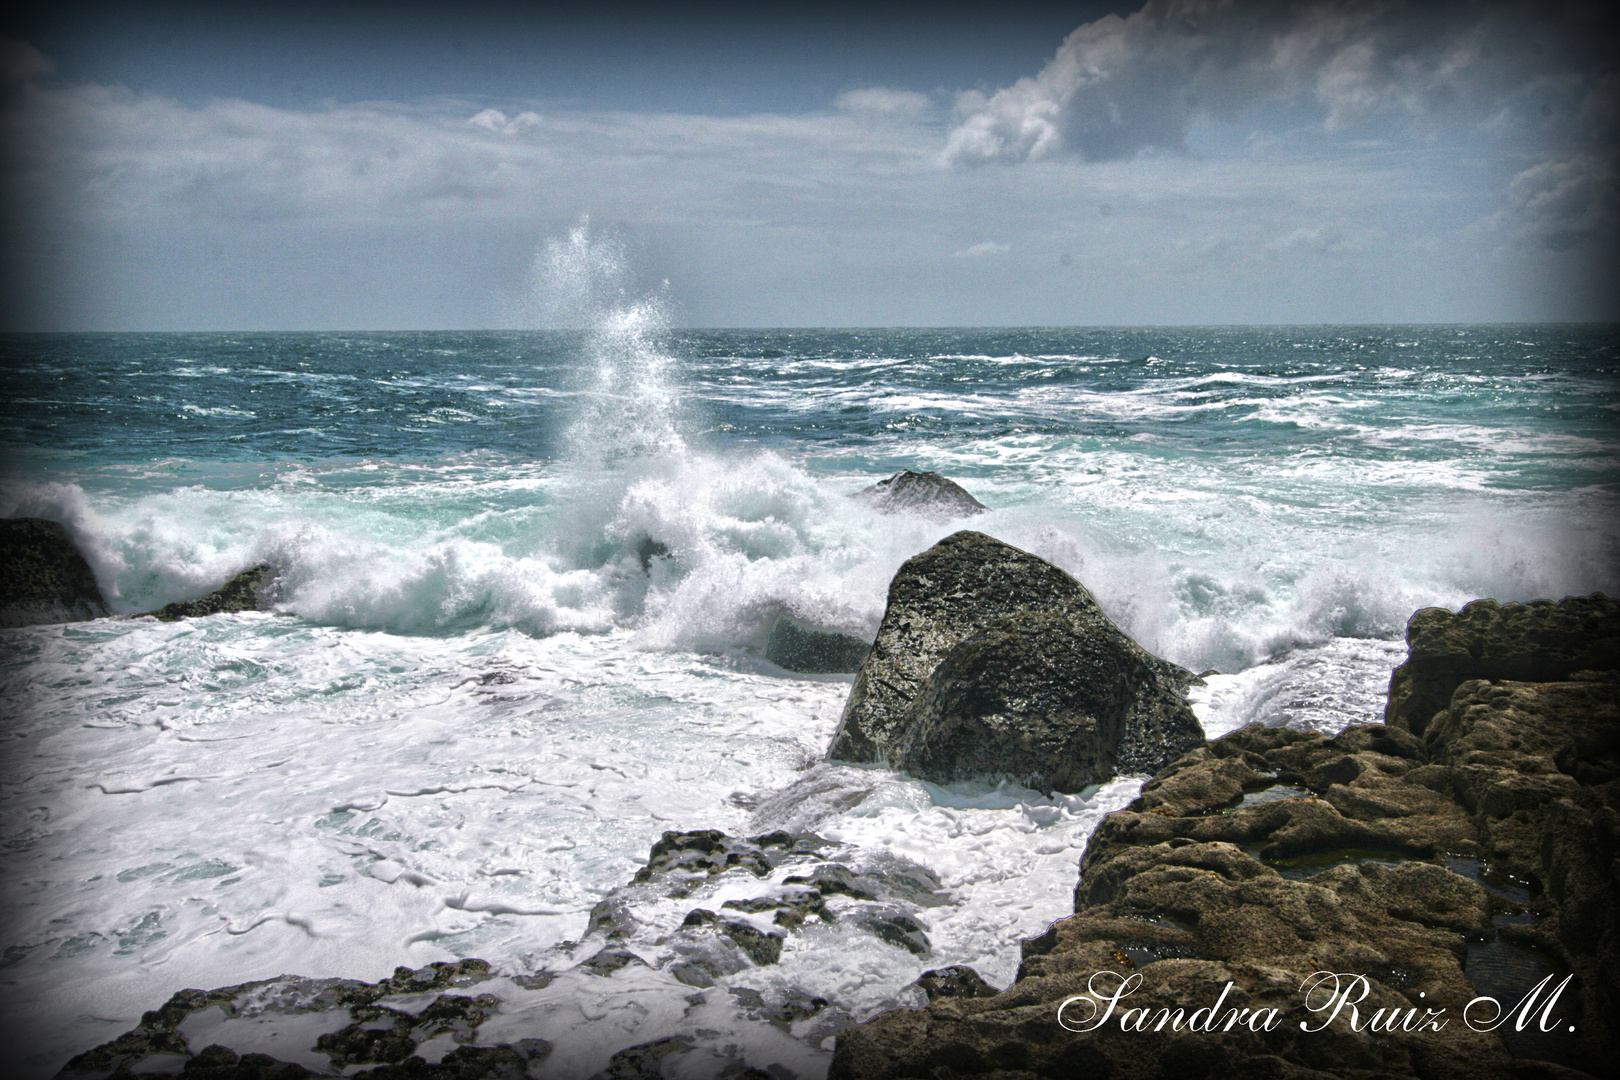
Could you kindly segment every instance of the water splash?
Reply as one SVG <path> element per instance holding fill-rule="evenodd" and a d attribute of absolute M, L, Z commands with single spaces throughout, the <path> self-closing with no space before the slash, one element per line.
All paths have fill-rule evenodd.
<path fill-rule="evenodd" d="M 565 437 L 565 458 L 586 473 L 630 464 L 677 463 L 685 458 L 680 387 L 676 362 L 662 343 L 671 323 L 668 283 L 645 295 L 636 295 L 631 285 L 630 263 L 621 240 L 593 228 L 586 216 L 563 237 L 551 238 L 538 252 L 531 273 L 531 306 L 539 326 L 583 330 L 583 358 L 589 374 L 580 409 Z"/>

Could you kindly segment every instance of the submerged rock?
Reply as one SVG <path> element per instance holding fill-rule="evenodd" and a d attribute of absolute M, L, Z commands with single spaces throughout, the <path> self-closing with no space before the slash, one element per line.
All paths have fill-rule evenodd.
<path fill-rule="evenodd" d="M 1558 603 L 1545 600 L 1503 605 L 1488 599 L 1471 602 L 1455 613 L 1442 608 L 1421 609 L 1407 623 L 1408 660 L 1393 671 L 1384 722 L 1421 734 L 1435 713 L 1446 708 L 1456 688 L 1469 679 L 1487 678 L 1540 682 L 1562 680 L 1580 670 L 1611 670 L 1620 668 L 1620 602 L 1599 593 L 1584 597 L 1569 597 Z"/>
<path fill-rule="evenodd" d="M 910 512 L 933 518 L 946 519 L 969 516 L 985 512 L 988 508 L 955 482 L 933 471 L 921 472 L 905 470 L 855 493 L 853 497 L 886 514 Z"/>
<path fill-rule="evenodd" d="M 643 536 L 639 541 L 636 547 L 636 553 L 639 564 L 643 572 L 650 573 L 653 558 L 669 558 L 670 551 L 667 545 L 649 536 Z"/>
<path fill-rule="evenodd" d="M 1060 568 L 984 534 L 963 530 L 907 561 L 891 581 L 887 609 L 871 653 L 862 664 L 827 756 L 833 760 L 882 763 L 937 781 L 1009 778 L 1053 790 L 1073 791 L 1123 770 L 1151 771 L 1202 741 L 1202 731 L 1184 696 L 1194 674 L 1146 652 L 1110 621 L 1087 590 Z"/>
<path fill-rule="evenodd" d="M 851 673 L 857 671 L 872 647 L 869 642 L 849 634 L 812 628 L 787 615 L 781 615 L 773 624 L 767 639 L 764 654 L 766 660 L 788 671 L 811 674 Z"/>
<path fill-rule="evenodd" d="M 108 615 L 108 610 L 90 567 L 62 524 L 32 517 L 0 520 L 0 626 L 8 627 L 87 620 Z"/>
<path fill-rule="evenodd" d="M 270 598 L 268 594 L 276 573 L 269 564 L 261 564 L 237 574 L 219 589 L 197 600 L 173 603 L 148 614 L 162 621 L 175 621 L 223 613 L 268 610 Z"/>
<path fill-rule="evenodd" d="M 1349 728 L 1335 738 L 1253 725 L 1183 755 L 1146 784 L 1132 806 L 1105 819 L 1086 846 L 1073 915 L 1024 943 L 1017 982 L 995 997 L 935 998 L 924 1009 L 891 1011 L 841 1033 L 829 1075 L 835 1080 L 927 1076 L 947 1046 L 954 1075 L 1212 1076 L 1494 1078 L 1610 1076 L 1620 1050 L 1620 878 L 1620 674 L 1585 672 L 1554 682 L 1462 681 L 1417 736 L 1398 725 Z M 1307 1009 L 1305 986 L 1321 971 L 1364 979 L 1359 1028 Z M 1589 637 L 1550 634 L 1514 654 L 1530 670 L 1550 670 L 1601 654 L 1603 622 L 1593 619 Z M 1136 981 L 1118 1009 L 1147 1010 L 1145 1029 L 1126 1028 L 1118 1016 L 1086 1031 L 1089 1006 L 1059 1007 L 1088 991 L 1095 976 L 1104 995 L 1128 977 Z M 1462 1019 L 1476 995 L 1491 995 L 1509 1010 L 1550 974 L 1528 1025 L 1477 1031 Z M 1218 1002 L 1211 1030 L 1189 1030 L 1187 1020 Z M 1567 975 L 1567 984 L 1542 1018 L 1542 1006 Z M 1447 1020 L 1439 1030 L 1422 1022 L 1426 1014 Z M 1228 1027 L 1226 1010 L 1248 1010 Z"/>
<path fill-rule="evenodd" d="M 777 831 L 746 838 L 714 830 L 665 833 L 652 847 L 647 863 L 627 885 L 614 889 L 592 908 L 581 948 L 594 941 L 600 950 L 580 967 L 604 975 L 634 961 L 656 965 L 692 987 L 706 987 L 748 968 L 777 964 L 787 938 L 810 924 L 844 920 L 884 942 L 924 956 L 929 948 L 925 930 L 909 913 L 941 903 L 942 883 L 927 868 L 895 856 L 870 857 L 860 865 L 835 861 L 822 853 L 841 846 L 810 833 Z M 680 925 L 662 933 L 649 929 L 647 913 L 673 900 L 687 902 Z"/>

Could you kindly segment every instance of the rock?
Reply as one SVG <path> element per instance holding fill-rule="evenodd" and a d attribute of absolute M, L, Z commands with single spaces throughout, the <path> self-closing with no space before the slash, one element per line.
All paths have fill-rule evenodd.
<path fill-rule="evenodd" d="M 275 576 L 273 568 L 266 564 L 261 564 L 236 574 L 221 588 L 197 600 L 173 603 L 148 614 L 162 621 L 176 621 L 222 613 L 268 610 L 270 605 L 269 591 Z"/>
<path fill-rule="evenodd" d="M 624 1049 L 613 1055 L 607 1068 L 596 1074 L 591 1080 L 658 1080 L 663 1076 L 662 1069 L 663 1059 L 673 1054 L 678 1055 L 690 1050 L 695 1042 L 689 1036 L 679 1035 Z"/>
<path fill-rule="evenodd" d="M 1595 1064 L 1620 1057 L 1620 820 L 1620 673 L 1612 672 L 1566 683 L 1468 682 L 1457 687 L 1447 711 L 1434 717 L 1425 736 L 1435 768 L 1447 770 L 1452 794 L 1469 812 L 1487 863 L 1498 879 L 1521 882 L 1532 895 L 1536 932 L 1547 937 L 1579 980 L 1585 1015 L 1576 1023 L 1582 1034 L 1581 1067 L 1600 1073 Z"/>
<path fill-rule="evenodd" d="M 1107 618 L 1088 591 L 1069 575 L 1041 559 L 981 533 L 962 530 L 904 563 L 891 583 L 887 609 L 871 653 L 862 664 L 827 756 L 835 760 L 884 763 L 928 779 L 1035 777 L 1056 790 L 1075 790 L 1121 769 L 1150 771 L 1202 741 L 1202 731 L 1184 698 L 1193 673 L 1146 653 Z M 1069 751 L 1080 756 L 1072 765 L 1061 762 Z"/>
<path fill-rule="evenodd" d="M 0 626 L 7 627 L 88 620 L 108 615 L 107 607 L 88 564 L 62 524 L 37 518 L 0 519 Z"/>
<path fill-rule="evenodd" d="M 909 512 L 942 520 L 980 514 L 988 509 L 961 486 L 937 473 L 905 470 L 855 493 L 852 498 L 865 502 L 881 513 Z"/>
<path fill-rule="evenodd" d="M 656 880 L 672 880 L 679 885 L 737 868 L 744 868 L 757 877 L 766 877 L 774 867 L 789 857 L 808 854 L 828 843 L 815 835 L 775 832 L 747 839 L 730 836 L 718 830 L 701 830 L 690 832 L 665 832 L 650 851 L 648 864 L 635 873 L 632 884 L 650 883 Z M 599 909 L 608 901 L 597 904 Z"/>
<path fill-rule="evenodd" d="M 781 615 L 773 624 L 768 636 L 764 652 L 765 659 L 788 671 L 810 674 L 851 673 L 857 671 L 872 647 L 869 642 L 849 634 L 812 628 L 787 615 Z"/>
<path fill-rule="evenodd" d="M 1184 754 L 1147 783 L 1130 808 L 1107 817 L 1087 844 L 1073 915 L 1025 943 L 1017 982 L 995 997 L 932 997 L 926 1008 L 888 1012 L 840 1034 L 830 1075 L 835 1080 L 932 1076 L 944 1064 L 957 1076 L 1199 1076 L 1509 1078 L 1614 1076 L 1620 1008 L 1620 675 L 1578 671 L 1575 679 L 1554 682 L 1462 681 L 1417 737 L 1403 727 L 1374 725 L 1346 730 L 1336 738 L 1254 725 Z M 1104 991 L 1126 978 L 1139 980 L 1120 1007 L 1149 1009 L 1149 1023 L 1207 1006 L 1278 1011 L 1271 1030 L 1123 1030 L 1116 1019 L 1091 1032 L 1058 1023 L 1058 1009 L 1101 971 Z M 1512 1007 L 1545 974 L 1574 977 L 1552 1010 L 1552 1030 L 1474 1031 L 1460 1019 L 1475 994 L 1490 994 Z M 1366 976 L 1360 1031 L 1306 1010 L 1301 988 L 1317 971 Z M 1602 644 L 1548 635 L 1550 658 L 1527 646 L 1518 658 L 1535 671 L 1599 655 Z M 1376 1010 L 1402 1018 L 1445 1009 L 1441 1031 L 1414 1025 L 1369 1030 L 1367 1019 Z"/>
<path fill-rule="evenodd" d="M 952 649 L 919 690 L 908 716 L 906 731 L 890 758 L 898 769 L 938 782 L 1010 779 L 1027 787 L 1071 793 L 1121 772 L 1151 771 L 1203 741 L 1202 731 L 1187 703 L 1180 682 L 1160 678 L 1161 667 L 1122 632 L 1103 633 L 1063 616 L 1033 613 L 995 619 Z"/>
<path fill-rule="evenodd" d="M 373 983 L 342 979 L 307 979 L 290 976 L 250 982 L 208 991 L 180 990 L 159 1008 L 145 1012 L 137 1028 L 71 1059 L 57 1075 L 62 1080 L 167 1071 L 176 1057 L 184 1062 L 184 1076 L 213 1080 L 281 1080 L 316 1075 L 301 1067 L 259 1053 L 241 1055 L 222 1046 L 208 1046 L 192 1054 L 178 1030 L 190 1015 L 217 1006 L 234 1015 L 239 1005 L 271 998 L 293 1003 L 290 1010 L 301 1013 L 344 1009 L 354 1023 L 315 1042 L 339 1067 L 356 1062 L 386 1062 L 382 1069 L 409 1068 L 414 1045 L 444 1033 L 462 1042 L 494 1011 L 497 999 L 483 994 L 474 998 L 444 993 L 414 1014 L 377 1006 L 379 1000 L 398 995 L 417 995 L 474 985 L 490 978 L 490 964 L 472 957 L 453 962 L 435 962 L 422 969 L 396 968 L 392 977 Z M 417 1075 L 432 1080 L 468 1080 L 506 1075 L 499 1071 L 398 1073 L 368 1070 L 359 1076 Z M 497 1054 L 487 1061 L 506 1060 Z"/>
<path fill-rule="evenodd" d="M 975 998 L 994 997 L 999 991 L 989 984 L 971 967 L 959 965 L 925 972 L 913 985 L 924 991 L 929 1002 L 944 997 Z"/>
<path fill-rule="evenodd" d="M 650 573 L 652 558 L 667 558 L 670 554 L 669 548 L 663 543 L 649 536 L 643 535 L 637 544 L 636 549 L 637 558 L 643 572 Z"/>
<path fill-rule="evenodd" d="M 802 893 L 790 896 L 763 897 L 744 900 L 731 899 L 723 902 L 721 910 L 730 909 L 756 914 L 771 913 L 773 923 L 790 931 L 799 929 L 808 918 L 813 915 L 829 922 L 834 918 L 826 911 L 824 896 L 815 890 L 807 890 Z"/>
<path fill-rule="evenodd" d="M 1408 659 L 1392 673 L 1384 723 L 1421 735 L 1431 717 L 1448 706 L 1455 688 L 1469 679 L 1508 679 L 1531 682 L 1560 681 L 1583 669 L 1601 671 L 1620 668 L 1620 602 L 1598 593 L 1585 597 L 1569 597 L 1558 603 L 1547 601 L 1501 605 L 1490 599 L 1472 601 L 1455 614 L 1443 608 L 1425 608 L 1412 615 L 1407 627 Z"/>
<path fill-rule="evenodd" d="M 927 957 L 932 949 L 923 927 L 914 919 L 902 911 L 878 909 L 860 914 L 856 919 L 856 923 L 881 940 L 906 950 L 920 957 Z"/>

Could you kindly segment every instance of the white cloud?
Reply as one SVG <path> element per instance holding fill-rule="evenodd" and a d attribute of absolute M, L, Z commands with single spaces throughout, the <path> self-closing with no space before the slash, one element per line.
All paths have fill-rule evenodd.
<path fill-rule="evenodd" d="M 1313 224 L 1300 226 L 1272 240 L 1265 245 L 1266 250 L 1273 253 L 1307 252 L 1318 255 L 1346 255 L 1365 252 L 1384 238 L 1383 230 L 1348 227 L 1341 224 Z"/>
<path fill-rule="evenodd" d="M 923 116 L 931 109 L 931 101 L 928 95 L 917 92 L 878 87 L 845 91 L 835 100 L 838 108 L 847 112 L 869 114 L 892 118 L 913 119 Z"/>
<path fill-rule="evenodd" d="M 980 258 L 1008 253 L 1012 249 L 1008 244 L 991 241 L 984 241 L 952 253 L 953 258 L 963 259 Z"/>
<path fill-rule="evenodd" d="M 531 111 L 524 111 L 511 118 L 499 109 L 485 108 L 470 118 L 466 123 L 495 133 L 511 135 L 519 134 L 538 127 L 544 122 L 540 115 Z"/>
<path fill-rule="evenodd" d="M 24 202 L 49 202 L 75 218 L 145 222 L 171 214 L 188 220 L 322 218 L 385 220 L 401 215 L 507 215 L 539 196 L 578 200 L 559 213 L 565 217 L 618 202 L 617 193 L 635 192 L 644 202 L 677 214 L 748 187 L 828 189 L 865 173 L 930 168 L 934 133 L 902 125 L 873 126 L 848 113 L 722 117 L 648 113 L 606 113 L 473 110 L 456 100 L 418 104 L 363 103 L 308 110 L 280 109 L 228 98 L 196 106 L 112 86 L 27 87 L 25 103 L 0 115 L 0 134 L 14 163 L 8 182 Z"/>

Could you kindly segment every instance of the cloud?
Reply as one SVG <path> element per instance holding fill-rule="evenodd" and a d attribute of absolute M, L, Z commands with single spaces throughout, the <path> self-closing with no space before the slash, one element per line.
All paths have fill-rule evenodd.
<path fill-rule="evenodd" d="M 985 241 L 957 251 L 952 254 L 952 258 L 969 259 L 1004 254 L 1011 250 L 1010 245 L 991 241 Z"/>
<path fill-rule="evenodd" d="M 874 115 L 893 118 L 912 119 L 922 116 L 930 110 L 932 104 L 928 95 L 917 92 L 878 87 L 845 91 L 835 100 L 838 108 L 847 112 Z"/>
<path fill-rule="evenodd" d="M 668 277 L 688 319 L 699 325 L 886 325 L 915 324 L 1611 317 L 1613 297 L 1562 300 L 1615 215 L 1615 159 L 1589 133 L 1613 122 L 1579 76 L 1549 74 L 1527 98 L 1535 123 L 1497 97 L 1452 109 L 1494 126 L 1463 154 L 1398 129 L 1325 136 L 1326 106 L 1308 134 L 1295 116 L 1254 118 L 1265 146 L 1235 145 L 1185 156 L 1149 152 L 1102 163 L 1084 161 L 1057 103 L 1050 117 L 1058 144 L 1033 168 L 939 168 L 943 124 L 929 96 L 873 86 L 851 91 L 825 111 L 718 116 L 588 108 L 576 102 L 437 99 L 280 108 L 230 98 L 194 102 L 52 77 L 46 59 L 23 47 L 11 54 L 20 82 L 0 114 L 0 222 L 17 328 L 476 326 L 500 319 L 540 240 L 587 212 L 623 239 L 651 281 Z M 1332 92 L 1344 100 L 1372 101 L 1366 55 L 1332 68 Z M 1561 130 L 1558 153 L 1527 152 L 1521 140 L 1538 127 Z M 1100 38 L 1123 42 L 1122 19 L 1093 24 Z M 1185 138 L 1174 123 L 1160 123 L 1157 147 Z M 1237 109 L 1237 94 L 1193 110 Z"/>
<path fill-rule="evenodd" d="M 1300 226 L 1267 243 L 1264 250 L 1274 253 L 1287 253 L 1302 252 L 1320 255 L 1340 256 L 1365 252 L 1385 238 L 1382 230 L 1349 228 L 1336 224 Z"/>
<path fill-rule="evenodd" d="M 524 133 L 540 126 L 544 122 L 540 115 L 531 111 L 524 111 L 511 118 L 499 109 L 485 108 L 470 118 L 466 123 L 495 133 L 511 135 Z"/>
<path fill-rule="evenodd" d="M 625 192 L 677 214 L 741 188 L 844 183 L 865 170 L 928 169 L 937 132 L 909 124 L 874 125 L 847 111 L 797 115 L 713 116 L 655 113 L 509 110 L 481 108 L 453 99 L 415 103 L 367 102 L 288 110 L 230 98 L 191 105 L 114 86 L 24 84 L 22 98 L 0 114 L 0 136 L 8 160 L 3 181 L 16 205 L 55 205 L 57 218 L 146 226 L 165 216 L 191 221 L 322 219 L 392 221 L 402 214 L 434 216 L 509 215 L 540 196 L 573 200 L 558 212 L 569 219 L 585 208 L 611 206 Z"/>
<path fill-rule="evenodd" d="M 1312 104 L 1326 131 L 1340 131 L 1382 116 L 1461 118 L 1479 124 L 1497 118 L 1503 109 L 1545 107 L 1555 98 L 1586 140 L 1612 138 L 1612 108 L 1602 108 L 1615 24 L 1604 5 L 1588 3 L 1553 5 L 1412 2 L 1408 0 L 1352 0 L 1332 4 L 1260 3 L 1247 0 L 1154 0 L 1127 18 L 1111 15 L 1075 29 L 1042 71 L 989 95 L 973 92 L 961 96 L 942 160 L 956 166 L 1022 162 L 1067 153 L 1089 161 L 1124 160 L 1148 150 L 1184 151 L 1192 123 L 1203 118 L 1231 119 L 1248 109 L 1278 101 Z"/>
<path fill-rule="evenodd" d="M 1580 155 L 1569 159 L 1543 161 L 1516 174 L 1506 188 L 1506 206 L 1483 222 L 1481 231 L 1503 235 L 1514 241 L 1539 245 L 1554 250 L 1564 250 L 1592 242 L 1612 242 L 1620 222 L 1620 181 L 1614 156 Z"/>

